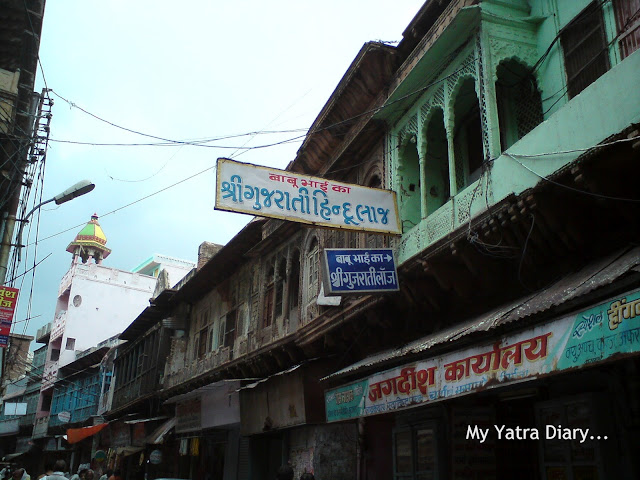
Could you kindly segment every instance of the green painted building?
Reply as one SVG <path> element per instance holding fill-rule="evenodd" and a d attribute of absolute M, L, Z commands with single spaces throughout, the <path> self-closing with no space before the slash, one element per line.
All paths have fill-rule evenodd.
<path fill-rule="evenodd" d="M 385 340 L 372 351 L 324 378 L 328 423 L 357 422 L 361 452 L 356 460 L 360 478 L 427 479 L 519 478 L 552 480 L 638 477 L 640 470 L 637 436 L 640 429 L 639 334 L 640 303 L 635 301 L 640 283 L 639 266 L 640 198 L 636 182 L 640 175 L 640 10 L 638 0 L 571 1 L 555 0 L 427 1 L 406 30 L 397 51 L 405 52 L 387 87 L 366 111 L 373 112 L 367 125 L 384 125 L 384 185 L 396 192 L 403 233 L 395 242 L 402 293 L 385 304 L 394 306 L 381 316 Z M 583 439 L 558 433 L 564 428 L 592 432 Z M 538 342 L 526 358 L 520 348 Z"/>

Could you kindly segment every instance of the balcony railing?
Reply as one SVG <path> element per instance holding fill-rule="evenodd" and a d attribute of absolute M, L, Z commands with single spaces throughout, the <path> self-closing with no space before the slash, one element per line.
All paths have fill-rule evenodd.
<path fill-rule="evenodd" d="M 35 417 L 35 413 L 31 413 L 24 416 L 21 416 L 19 420 L 19 425 L 22 426 L 32 426 L 34 425 Z"/>
<path fill-rule="evenodd" d="M 67 422 L 62 422 L 58 417 L 58 412 L 53 412 L 49 418 L 49 426 L 57 426 L 62 425 L 68 423 L 77 423 L 82 422 L 86 420 L 93 415 L 97 414 L 98 405 L 97 401 L 90 404 L 80 407 L 73 408 L 70 413 L 71 413 L 71 419 Z"/>
<path fill-rule="evenodd" d="M 168 374 L 165 380 L 165 388 L 170 388 L 185 382 L 191 379 L 216 368 L 222 364 L 229 362 L 231 355 L 231 349 L 228 347 L 223 347 L 214 352 L 209 352 L 200 359 L 186 366 L 177 372 Z"/>
<path fill-rule="evenodd" d="M 35 420 L 33 432 L 33 438 L 44 438 L 47 434 L 49 422 L 49 415 L 44 417 L 38 418 Z"/>
<path fill-rule="evenodd" d="M 56 317 L 54 324 L 52 327 L 50 337 L 50 341 L 54 340 L 63 334 L 65 330 L 67 315 L 67 310 L 61 310 Z"/>
<path fill-rule="evenodd" d="M 77 266 L 75 266 L 66 272 L 61 281 L 59 288 L 58 296 L 62 295 L 69 287 L 76 270 Z"/>
<path fill-rule="evenodd" d="M 36 337 L 36 342 L 41 343 L 46 343 L 48 338 L 50 335 L 52 327 L 52 322 L 50 322 L 45 325 L 39 329 L 37 330 Z"/>
<path fill-rule="evenodd" d="M 52 388 L 57 378 L 58 372 L 58 363 L 50 361 L 45 364 L 40 390 L 43 391 Z"/>

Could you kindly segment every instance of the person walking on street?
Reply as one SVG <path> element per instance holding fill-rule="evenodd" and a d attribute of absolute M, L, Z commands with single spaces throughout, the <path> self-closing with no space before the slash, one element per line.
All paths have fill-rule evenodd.
<path fill-rule="evenodd" d="M 51 474 L 44 477 L 43 478 L 47 480 L 68 480 L 65 476 L 65 472 L 67 467 L 66 462 L 62 459 L 58 459 L 55 463 L 53 467 L 53 471 Z"/>
<path fill-rule="evenodd" d="M 12 479 L 15 480 L 31 480 L 31 478 L 23 467 L 18 467 L 13 470 L 12 475 Z"/>
<path fill-rule="evenodd" d="M 45 473 L 41 474 L 37 477 L 37 480 L 40 480 L 45 477 L 53 474 L 53 464 L 52 466 L 51 462 L 46 462 L 45 465 Z"/>

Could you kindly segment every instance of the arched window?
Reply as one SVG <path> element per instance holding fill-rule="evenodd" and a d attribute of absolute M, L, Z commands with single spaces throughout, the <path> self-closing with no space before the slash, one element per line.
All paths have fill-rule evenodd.
<path fill-rule="evenodd" d="M 315 300 L 318 294 L 319 288 L 319 247 L 317 239 L 314 238 L 311 243 L 307 251 L 306 258 L 306 302 L 307 306 Z"/>
<path fill-rule="evenodd" d="M 541 97 L 535 77 L 526 66 L 514 60 L 509 60 L 500 63 L 497 68 L 496 95 L 499 119 L 501 151 L 504 151 L 542 122 L 543 117 Z"/>
<path fill-rule="evenodd" d="M 286 259 L 282 258 L 280 262 L 278 268 L 275 281 L 276 282 L 275 297 L 275 318 L 280 317 L 283 313 L 284 290 L 286 277 Z"/>
<path fill-rule="evenodd" d="M 475 89 L 475 82 L 474 78 L 466 77 L 456 95 L 454 106 L 454 150 L 456 170 L 456 183 L 457 193 L 475 181 L 480 177 L 482 164 L 484 160 L 482 137 L 482 128 L 479 104 Z"/>
<path fill-rule="evenodd" d="M 400 214 L 404 231 L 408 231 L 420 222 L 421 217 L 420 172 L 419 158 L 417 149 L 415 136 L 412 136 L 408 142 L 400 148 L 398 173 L 399 187 L 398 197 Z"/>
<path fill-rule="evenodd" d="M 443 205 L 450 197 L 448 144 L 444 121 L 444 114 L 442 108 L 434 108 L 426 126 L 426 146 L 425 169 L 425 186 L 423 195 L 426 197 L 426 216 L 430 215 Z"/>
<path fill-rule="evenodd" d="M 300 274 L 300 252 L 296 249 L 292 254 L 288 285 L 289 318 L 290 331 L 294 331 L 298 327 L 300 315 L 299 316 Z"/>
<path fill-rule="evenodd" d="M 273 320 L 274 310 L 274 266 L 269 266 L 265 280 L 265 292 L 263 302 L 263 307 L 262 324 L 263 328 L 268 327 L 272 324 Z"/>

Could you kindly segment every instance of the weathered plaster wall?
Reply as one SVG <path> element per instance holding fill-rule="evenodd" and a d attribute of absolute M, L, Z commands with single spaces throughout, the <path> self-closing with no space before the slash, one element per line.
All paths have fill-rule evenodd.
<path fill-rule="evenodd" d="M 291 464 L 294 470 L 294 478 L 298 479 L 303 472 L 313 472 L 317 479 L 350 480 L 356 478 L 357 430 L 355 423 L 342 424 L 309 426 L 292 430 L 290 437 L 290 450 L 289 455 Z"/>

